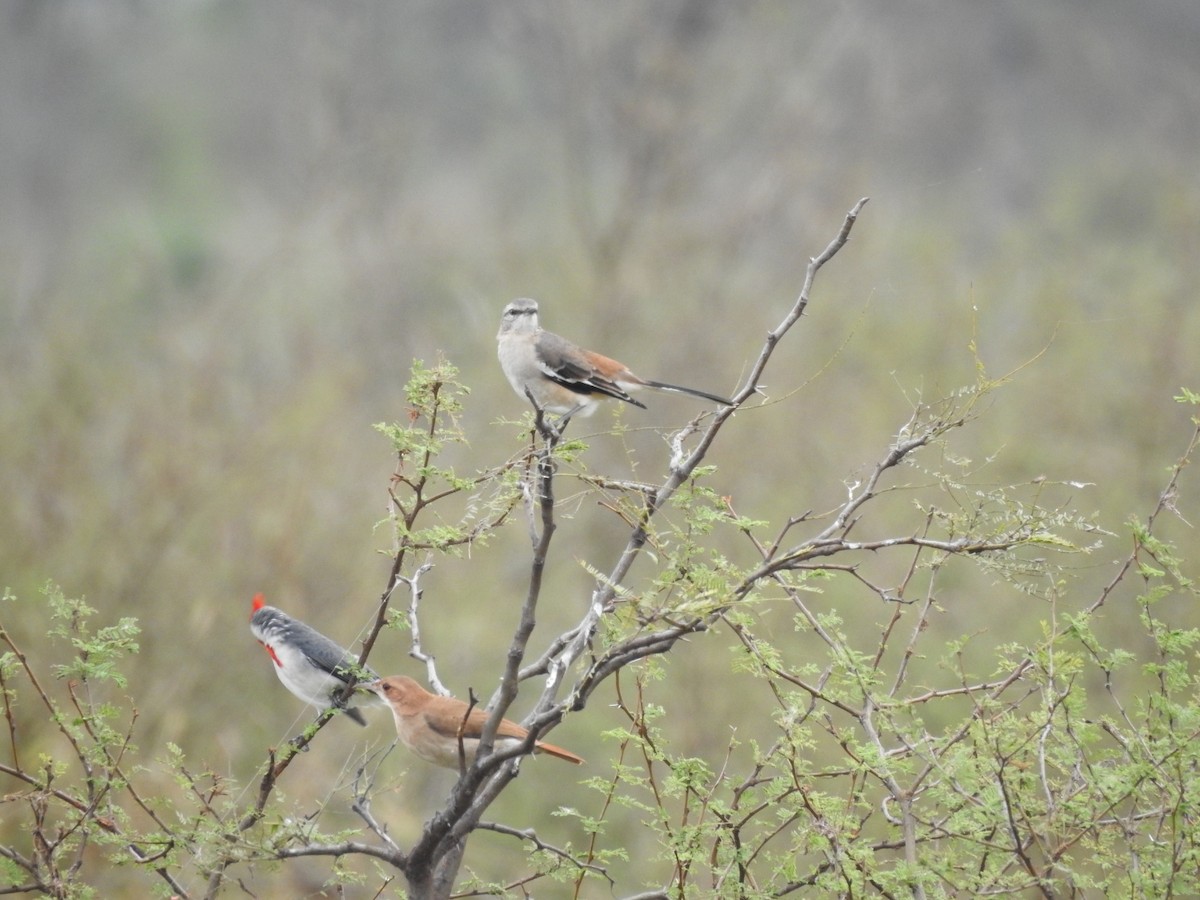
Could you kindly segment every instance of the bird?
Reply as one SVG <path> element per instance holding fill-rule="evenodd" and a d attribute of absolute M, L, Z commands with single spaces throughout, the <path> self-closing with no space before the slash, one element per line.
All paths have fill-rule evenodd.
<path fill-rule="evenodd" d="M 264 594 L 258 593 L 253 598 L 250 628 L 254 636 L 270 656 L 276 674 L 282 683 L 292 694 L 323 711 L 333 706 L 343 709 L 348 717 L 360 725 L 367 725 L 360 710 L 339 699 L 339 693 L 352 681 L 376 681 L 380 676 L 367 666 L 359 666 L 356 658 L 344 648 L 306 624 L 265 603 Z"/>
<path fill-rule="evenodd" d="M 455 698 L 439 696 L 424 689 L 414 679 L 404 676 L 392 676 L 362 685 L 364 689 L 372 691 L 391 706 L 399 739 L 417 756 L 436 765 L 456 770 L 460 769 L 459 732 L 461 728 L 465 766 L 474 762 L 483 728 L 490 714 L 482 708 L 470 708 L 466 702 Z M 514 746 L 528 737 L 527 729 L 507 719 L 502 719 L 496 731 L 494 749 L 499 750 Z M 533 752 L 547 754 L 577 765 L 585 762 L 582 758 L 560 747 L 541 741 L 534 741 Z"/>
<path fill-rule="evenodd" d="M 592 414 L 603 398 L 615 398 L 644 409 L 646 405 L 631 396 L 630 392 L 646 387 L 696 396 L 727 406 L 732 405 L 731 400 L 701 390 L 645 379 L 636 375 L 623 363 L 579 346 L 540 327 L 537 301 L 521 297 L 508 303 L 504 310 L 497 338 L 499 359 L 503 372 L 518 395 L 532 400 L 535 407 L 568 419 L 577 412 L 584 417 Z"/>

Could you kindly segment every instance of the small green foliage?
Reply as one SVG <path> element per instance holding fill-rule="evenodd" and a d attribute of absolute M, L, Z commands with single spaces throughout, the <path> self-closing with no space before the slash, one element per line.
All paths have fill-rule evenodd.
<path fill-rule="evenodd" d="M 1200 394 L 1185 387 L 1181 387 L 1180 394 L 1173 398 L 1177 403 L 1195 406 L 1200 406 Z"/>
<path fill-rule="evenodd" d="M 97 896 L 88 878 L 77 876 L 91 846 L 108 847 L 126 863 L 140 838 L 117 799 L 133 790 L 125 761 L 138 753 L 131 739 L 133 714 L 107 699 L 103 690 L 109 684 L 123 689 L 128 683 L 120 664 L 138 651 L 136 619 L 122 618 L 116 624 L 92 627 L 96 611 L 79 598 L 68 598 L 60 588 L 49 582 L 41 591 L 44 603 L 19 610 L 22 617 L 45 615 L 50 643 L 39 645 L 36 659 L 26 653 L 0 619 L 0 641 L 6 647 L 0 666 L 5 718 L 8 724 L 9 772 L 22 793 L 10 795 L 11 802 L 21 797 L 27 820 L 21 824 L 33 842 L 35 853 L 9 872 L 11 884 L 36 883 L 41 891 L 70 899 Z M 39 717 L 59 739 L 44 739 L 39 753 L 22 752 L 19 738 L 30 724 L 16 717 Z M 22 601 L 6 590 L 3 601 L 16 608 Z M 52 672 L 57 679 L 42 679 L 42 671 Z"/>
<path fill-rule="evenodd" d="M 580 438 L 564 438 L 553 447 L 553 458 L 559 463 L 569 465 L 581 465 L 583 461 L 583 456 L 589 450 L 589 445 Z"/>
<path fill-rule="evenodd" d="M 67 598 L 55 584 L 48 583 L 40 590 L 49 607 L 52 624 L 48 634 L 70 643 L 76 654 L 70 663 L 54 667 L 58 677 L 77 679 L 83 682 L 96 682 L 111 681 L 122 689 L 128 684 L 117 666 L 121 660 L 139 650 L 136 638 L 140 631 L 137 620 L 131 617 L 122 618 L 114 625 L 101 627 L 92 632 L 88 620 L 97 612 L 81 599 Z"/>
<path fill-rule="evenodd" d="M 407 422 L 401 423 L 377 423 L 375 429 L 388 437 L 400 459 L 404 476 L 427 481 L 434 474 L 455 481 L 452 469 L 437 469 L 430 466 L 431 461 L 452 444 L 467 443 L 459 422 L 464 399 L 470 390 L 458 380 L 458 369 L 442 359 L 430 369 L 420 359 L 412 363 L 410 379 L 405 386 L 405 395 L 409 405 Z"/>
<path fill-rule="evenodd" d="M 469 445 L 459 422 L 469 390 L 460 380 L 457 368 L 441 359 L 430 368 L 421 360 L 414 361 L 405 391 L 409 405 L 407 421 L 399 423 L 379 423 L 374 427 L 390 440 L 398 462 L 393 477 L 391 526 L 396 555 L 401 562 L 409 551 L 449 552 L 486 543 L 493 530 L 503 524 L 519 498 L 519 470 L 514 464 L 471 476 L 462 476 L 444 458 Z"/>
<path fill-rule="evenodd" d="M 1051 555 L 1091 553 L 1104 533 L 1089 519 L 1043 502 L 1051 488 L 1039 482 L 1027 487 L 1036 497 L 1018 497 L 1020 488 L 977 490 L 942 480 L 960 500 L 951 505 L 917 504 L 926 523 L 907 571 L 930 572 L 925 603 L 895 603 L 903 595 L 851 557 L 856 584 L 892 601 L 884 610 L 884 641 L 860 646 L 862 605 L 843 602 L 847 566 L 790 566 L 775 573 L 771 591 L 744 588 L 750 573 L 704 547 L 716 528 L 758 529 L 734 516 L 720 517 L 715 494 L 692 482 L 674 499 L 675 520 L 650 535 L 658 561 L 652 593 L 636 599 L 643 619 L 620 619 L 625 627 L 710 613 L 737 635 L 731 672 L 770 685 L 774 739 L 748 741 L 754 774 L 720 777 L 731 763 L 673 753 L 670 726 L 642 680 L 629 727 L 609 734 L 621 743 L 624 761 L 611 780 L 594 779 L 609 809 L 642 810 L 679 897 L 709 895 L 712 884 L 737 885 L 721 895 L 755 897 L 739 867 L 752 869 L 757 885 L 805 884 L 830 893 L 925 895 L 1081 891 L 1128 894 L 1133 883 L 1148 895 L 1197 890 L 1200 880 L 1174 862 L 1200 852 L 1187 804 L 1200 792 L 1197 650 L 1200 630 L 1180 621 L 1180 598 L 1198 596 L 1177 551 L 1144 522 L 1130 525 L 1136 547 L 1129 569 L 1144 580 L 1139 596 L 1121 608 L 1126 629 L 1114 644 L 1101 612 L 1113 589 L 1089 603 L 1067 603 L 1073 574 Z M 937 654 L 948 682 L 905 685 L 909 670 L 923 661 L 920 638 L 932 618 L 974 599 L 937 586 L 963 561 L 1046 604 L 1019 612 L 1032 626 L 1027 637 L 1001 642 L 991 654 L 981 651 L 991 635 L 976 629 L 951 636 Z M 794 607 L 795 636 L 770 636 L 759 617 L 782 598 Z M 821 545 L 796 536 L 788 561 L 802 560 Z M 1013 865 L 1012 840 L 1038 851 L 1030 865 Z M 1132 648 L 1149 638 L 1156 651 L 1149 656 Z M 888 636 L 904 651 L 889 655 Z"/>

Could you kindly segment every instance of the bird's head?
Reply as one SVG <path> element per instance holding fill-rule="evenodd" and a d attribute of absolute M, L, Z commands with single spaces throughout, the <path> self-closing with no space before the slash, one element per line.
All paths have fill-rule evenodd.
<path fill-rule="evenodd" d="M 519 298 L 509 303 L 504 309 L 499 334 L 503 335 L 507 333 L 531 333 L 537 331 L 539 327 L 538 314 L 538 305 L 535 300 L 527 298 Z"/>
<path fill-rule="evenodd" d="M 416 681 L 406 676 L 391 676 L 361 685 L 365 689 L 374 692 L 400 714 L 405 715 L 415 711 L 429 694 Z"/>
<path fill-rule="evenodd" d="M 286 628 L 291 618 L 280 610 L 265 603 L 263 594 L 259 593 L 254 596 L 250 621 L 250 628 L 256 639 L 263 643 L 267 642 L 270 638 Z"/>

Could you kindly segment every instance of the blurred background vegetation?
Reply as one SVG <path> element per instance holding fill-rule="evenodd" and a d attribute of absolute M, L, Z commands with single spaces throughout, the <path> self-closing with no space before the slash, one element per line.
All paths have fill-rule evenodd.
<path fill-rule="evenodd" d="M 500 308 L 515 295 L 539 298 L 546 327 L 617 355 L 645 375 L 728 393 L 799 289 L 803 270 L 860 195 L 872 197 L 848 247 L 825 272 L 807 317 L 768 375 L 771 415 L 745 410 L 714 452 L 715 485 L 742 514 L 766 519 L 830 507 L 874 460 L 916 401 L 974 382 L 977 356 L 992 376 L 1026 365 L 956 445 L 981 484 L 1046 479 L 1084 483 L 1069 500 L 1111 531 L 1150 507 L 1186 437 L 1188 411 L 1171 401 L 1181 385 L 1196 387 L 1200 323 L 1200 8 L 1188 0 L 899 5 L 876 2 L 512 2 L 110 2 L 15 0 L 0 9 L 0 569 L 4 584 L 28 598 L 49 578 L 111 617 L 136 615 L 145 630 L 129 686 L 140 712 L 137 742 L 152 757 L 168 742 L 240 780 L 308 714 L 279 686 L 245 624 L 254 591 L 346 644 L 366 625 L 387 573 L 386 489 L 394 460 L 372 422 L 404 420 L 403 385 L 413 358 L 447 357 L 474 391 L 462 422 L 472 446 L 455 464 L 471 472 L 519 451 L 521 403 L 501 377 L 493 352 Z M 513 526 L 463 561 L 442 563 L 427 579 L 425 640 L 452 689 L 491 688 L 525 587 L 526 529 Z M 668 453 L 660 435 L 700 410 L 687 398 L 651 397 L 649 411 L 604 411 L 585 423 L 592 469 L 618 474 L 657 475 Z M 681 749 L 720 756 L 728 735 L 684 716 L 698 704 L 736 722 L 738 701 L 718 690 L 729 674 L 722 650 L 691 643 L 668 660 L 667 720 Z M 600 508 L 567 506 L 556 568 L 540 619 L 548 631 L 575 620 L 591 586 L 579 559 L 602 565 L 626 536 Z M 988 631 L 994 644 L 1038 623 L 1030 597 L 986 583 L 948 601 L 950 629 Z M 409 760 L 387 816 L 399 839 L 411 838 L 453 779 Z M 336 721 L 314 748 L 330 779 L 289 790 L 323 797 L 354 742 L 391 739 L 382 715 L 368 733 Z M 598 735 L 617 721 L 600 704 L 553 736 L 601 765 L 611 749 Z M 1124 537 L 1078 563 L 1084 583 L 1106 581 Z M 421 674 L 399 639 L 376 647 L 377 670 Z M 876 635 L 887 610 L 843 608 L 848 625 Z M 503 797 L 495 818 L 522 807 L 538 769 Z M 560 801 L 586 808 L 595 795 L 562 785 Z M 1180 520 L 1166 532 L 1195 553 L 1195 533 Z M 1179 513 L 1197 523 L 1200 503 L 1185 495 Z M 23 640 L 34 647 L 44 623 L 30 621 Z"/>

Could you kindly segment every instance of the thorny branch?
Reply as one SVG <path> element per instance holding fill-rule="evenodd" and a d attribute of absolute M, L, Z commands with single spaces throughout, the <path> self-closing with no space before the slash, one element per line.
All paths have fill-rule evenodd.
<path fill-rule="evenodd" d="M 555 856 L 567 862 L 576 870 L 586 870 L 602 876 L 609 882 L 610 886 L 615 888 L 615 883 L 609 875 L 604 867 L 580 859 L 566 850 L 547 843 L 541 839 L 533 829 L 519 829 L 499 823 L 480 821 L 476 827 L 480 830 L 485 830 L 517 838 L 530 843 L 538 850 Z"/>
<path fill-rule="evenodd" d="M 173 841 L 173 831 L 147 805 L 122 768 L 120 759 L 131 740 L 138 711 L 133 711 L 116 756 L 97 736 L 92 725 L 93 713 L 81 705 L 73 684 L 68 684 L 68 693 L 84 732 L 102 751 L 104 766 L 99 768 L 75 734 L 68 728 L 61 712 L 38 678 L 26 655 L 0 622 L 0 639 L 20 664 L 22 672 L 34 689 L 40 704 L 66 739 L 85 777 L 86 793 L 80 795 L 53 786 L 55 777 L 49 765 L 36 777 L 22 767 L 17 751 L 17 729 L 8 685 L 0 674 L 0 693 L 3 697 L 13 765 L 0 763 L 0 772 L 31 787 L 28 799 L 35 812 L 36 823 L 32 835 L 35 855 L 30 859 L 0 844 L 0 853 L 30 875 L 33 880 L 27 885 L 19 887 L 20 892 L 39 891 L 54 893 L 55 884 L 72 876 L 82 866 L 90 832 L 93 825 L 110 834 L 124 837 L 125 833 L 115 817 L 101 813 L 102 806 L 111 804 L 110 794 L 118 789 L 126 792 L 137 806 L 145 811 L 168 839 Z M 47 797 L 52 797 L 74 810 L 78 817 L 70 827 L 60 826 L 57 835 L 51 839 L 42 814 L 36 811 L 43 808 Z M 135 861 L 144 864 L 154 863 L 166 853 L 148 854 L 139 842 L 126 839 L 125 849 Z M 80 835 L 79 844 L 65 874 L 57 860 L 59 848 L 74 834 Z M 187 895 L 173 873 L 163 866 L 154 866 L 152 870 L 182 898 Z"/>
<path fill-rule="evenodd" d="M 367 763 L 357 769 L 354 781 L 354 799 L 351 809 L 362 818 L 367 825 L 393 852 L 397 860 L 402 860 L 403 854 L 399 847 L 388 833 L 386 828 L 377 821 L 371 811 L 370 793 L 374 785 L 374 777 L 366 777 Z M 397 741 L 393 741 L 380 757 L 379 764 L 383 762 L 397 745 Z"/>
<path fill-rule="evenodd" d="M 863 198 L 849 211 L 838 234 L 820 254 L 809 261 L 800 294 L 781 322 L 770 332 L 742 387 L 734 393 L 731 405 L 717 411 L 690 451 L 684 447 L 684 440 L 696 432 L 701 416 L 674 436 L 670 474 L 652 495 L 647 494 L 642 521 L 634 529 L 616 564 L 594 591 L 590 607 L 560 652 L 544 662 L 544 670 L 552 676 L 544 688 L 535 711 L 537 716 L 553 708 L 580 710 L 602 680 L 615 669 L 610 660 L 624 658 L 623 665 L 634 659 L 618 649 L 609 652 L 609 665 L 595 664 L 578 680 L 570 696 L 560 705 L 553 702 L 559 687 L 557 674 L 569 669 L 588 648 L 602 616 L 611 609 L 618 590 L 647 541 L 646 526 L 655 514 L 695 472 L 723 426 L 743 404 L 761 391 L 761 377 L 779 342 L 803 315 L 817 274 L 845 245 L 867 199 Z M 661 632 L 659 638 L 644 645 L 642 656 L 665 652 L 682 636 L 708 627 L 710 621 L 695 619 L 687 625 L 672 627 Z"/>
<path fill-rule="evenodd" d="M 491 714 L 483 732 L 475 762 L 462 773 L 446 806 L 426 824 L 425 831 L 410 855 L 408 872 L 444 869 L 448 863 L 456 867 L 466 835 L 478 825 L 485 810 L 517 773 L 517 758 L 531 749 L 534 741 L 559 722 L 568 710 L 579 710 L 602 681 L 625 666 L 648 656 L 667 652 L 680 638 L 707 629 L 715 617 L 694 618 L 617 643 L 591 664 L 562 701 L 555 701 L 566 674 L 587 650 L 602 616 L 612 610 L 619 588 L 647 541 L 647 526 L 655 514 L 696 471 L 722 427 L 746 401 L 762 391 L 759 380 L 777 345 L 804 313 L 817 272 L 844 246 L 866 200 L 862 199 L 849 211 L 839 233 L 821 254 L 809 261 L 801 293 L 783 320 L 769 334 L 743 386 L 735 393 L 731 405 L 716 412 L 707 426 L 700 429 L 701 416 L 672 437 L 672 457 L 668 476 L 656 489 L 644 491 L 645 505 L 627 544 L 608 576 L 601 580 L 580 623 L 554 640 L 533 665 L 521 667 L 534 626 L 545 563 L 555 530 L 554 497 L 555 452 L 565 423 L 552 424 L 535 404 L 535 428 L 541 440 L 523 490 L 533 548 L 529 584 L 500 685 L 488 706 Z M 523 747 L 491 753 L 496 727 L 516 697 L 518 682 L 535 675 L 547 675 L 538 703 L 522 724 L 531 731 Z M 697 439 L 690 449 L 684 443 L 693 436 Z"/>
<path fill-rule="evenodd" d="M 949 812 L 940 821 L 927 821 L 918 814 L 916 801 L 928 787 L 949 783 L 967 807 L 984 804 L 976 788 L 958 785 L 946 760 L 979 729 L 986 737 L 1006 714 L 1019 715 L 1026 701 L 1039 694 L 1045 697 L 1044 723 L 1030 722 L 1025 746 L 990 742 L 1007 841 L 995 847 L 1003 863 L 995 879 L 1020 869 L 1028 876 L 1021 886 L 1045 896 L 1057 896 L 1062 883 L 1070 884 L 1074 874 L 1060 865 L 1069 850 L 1095 838 L 1096 828 L 1124 829 L 1131 843 L 1141 821 L 1164 817 L 1162 808 L 1152 811 L 1128 806 L 1138 787 L 1134 782 L 1105 797 L 1097 817 L 1080 819 L 1061 813 L 1082 791 L 1106 784 L 1109 777 L 1093 771 L 1088 753 L 1080 745 L 1078 760 L 1056 789 L 1052 769 L 1060 763 L 1048 759 L 1047 744 L 1052 731 L 1064 729 L 1074 742 L 1067 686 L 1056 684 L 1055 645 L 1077 622 L 1054 623 L 1054 632 L 1044 642 L 1045 656 L 1033 652 L 1017 660 L 1002 679 L 900 696 L 906 664 L 913 654 L 916 638 L 928 619 L 933 595 L 932 577 L 894 682 L 884 694 L 866 680 L 860 681 L 860 705 L 849 704 L 825 694 L 822 679 L 815 683 L 789 671 L 758 651 L 757 642 L 742 624 L 727 622 L 767 673 L 803 689 L 812 698 L 808 709 L 799 713 L 799 720 L 807 720 L 818 701 L 853 718 L 880 761 L 872 764 L 850 747 L 826 718 L 830 734 L 839 740 L 846 755 L 887 788 L 883 812 L 888 821 L 901 829 L 902 842 L 875 842 L 874 849 L 902 849 L 909 864 L 918 862 L 918 845 L 956 835 Z M 955 694 L 972 700 L 974 711 L 954 732 L 913 743 L 897 728 L 890 742 L 876 722 L 880 712 L 889 727 L 895 728 L 896 712 Z M 1167 753 L 1156 753 L 1145 743 L 1128 759 L 1151 772 L 1159 772 L 1166 758 L 1194 739 L 1194 734 L 1175 736 Z M 1147 536 L 1200 440 L 1199 424 L 1147 523 Z M 1012 786 L 1015 780 L 1026 781 L 1031 766 L 1035 769 L 1044 803 L 1031 810 L 1027 793 L 1019 794 Z M 814 630 L 835 650 L 841 640 L 825 633 L 796 590 L 784 585 Z M 902 783 L 888 761 L 907 757 L 921 763 Z M 823 872 L 845 865 L 843 860 L 831 858 L 796 886 L 815 883 Z M 1011 697 L 1012 688 L 1034 670 L 1041 671 L 1045 684 L 1031 684 Z M 1095 611 L 1114 591 L 1120 578 L 1106 585 L 1084 614 Z M 903 596 L 917 556 L 897 591 L 882 591 L 865 581 L 881 597 Z M 1140 539 L 1118 571 L 1129 572 L 1135 564 L 1143 543 Z M 877 669 L 887 638 L 897 621 L 894 616 L 881 640 L 871 669 Z M 1123 748 L 1130 745 L 1106 723 L 1100 724 Z M 916 554 L 933 543 L 915 539 Z M 760 554 L 768 558 L 778 549 L 758 546 Z M 1028 765 L 1010 761 L 1017 755 L 1032 757 Z M 923 885 L 913 884 L 913 896 L 924 896 Z M 1131 734 L 1140 734 L 1139 728 L 1125 717 Z M 774 757 L 778 744 L 765 757 Z"/>

